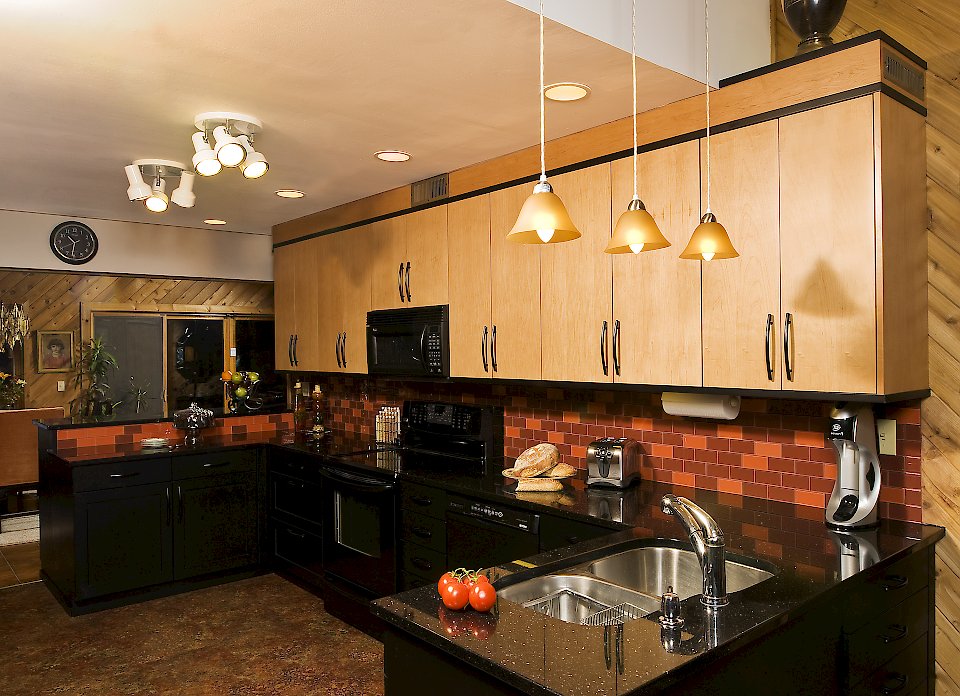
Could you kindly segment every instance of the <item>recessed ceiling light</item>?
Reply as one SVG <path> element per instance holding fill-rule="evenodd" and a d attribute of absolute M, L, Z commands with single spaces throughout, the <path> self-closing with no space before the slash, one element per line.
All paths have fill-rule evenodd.
<path fill-rule="evenodd" d="M 383 161 L 392 162 L 404 162 L 411 159 L 411 155 L 407 152 L 396 150 L 383 150 L 375 153 L 375 157 Z"/>
<path fill-rule="evenodd" d="M 226 221 L 225 220 L 217 219 L 206 219 L 205 218 L 204 223 L 212 225 L 225 225 Z"/>
<path fill-rule="evenodd" d="M 587 97 L 590 93 L 590 88 L 584 84 L 572 82 L 563 82 L 547 85 L 544 89 L 544 96 L 554 101 L 566 102 L 579 100 Z"/>
<path fill-rule="evenodd" d="M 276 195 L 283 198 L 301 198 L 305 196 L 305 193 L 302 191 L 291 189 L 283 189 L 275 191 Z"/>

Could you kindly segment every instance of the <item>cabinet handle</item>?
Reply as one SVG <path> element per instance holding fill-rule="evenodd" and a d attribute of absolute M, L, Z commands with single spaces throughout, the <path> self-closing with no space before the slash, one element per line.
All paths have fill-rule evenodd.
<path fill-rule="evenodd" d="M 139 475 L 139 472 L 131 472 L 129 473 L 125 473 L 109 474 L 108 477 L 114 479 L 120 479 L 134 477 Z"/>
<path fill-rule="evenodd" d="M 488 372 L 487 346 L 488 334 L 488 327 L 485 325 L 483 328 L 482 341 L 481 352 L 482 356 L 482 360 L 484 372 Z"/>
<path fill-rule="evenodd" d="M 336 356 L 338 367 L 342 367 L 342 363 L 340 350 L 340 346 L 342 335 L 342 333 L 338 333 L 336 344 Z"/>
<path fill-rule="evenodd" d="M 166 525 L 169 526 L 172 521 L 172 500 L 170 487 L 168 486 L 165 491 L 166 499 L 166 518 L 167 516 Z"/>
<path fill-rule="evenodd" d="M 568 545 L 571 545 L 579 542 L 580 540 L 578 536 L 574 535 L 575 536 L 571 536 L 567 537 L 567 541 Z"/>
<path fill-rule="evenodd" d="M 398 272 L 398 276 L 397 280 L 398 284 L 398 291 L 401 301 L 404 302 L 405 300 L 403 289 L 403 272 L 404 266 L 403 262 L 400 262 Z"/>
<path fill-rule="evenodd" d="M 908 578 L 900 575 L 889 575 L 885 577 L 882 587 L 886 591 L 901 589 L 908 585 Z"/>
<path fill-rule="evenodd" d="M 907 676 L 900 673 L 893 673 L 888 676 L 887 680 L 881 688 L 880 693 L 886 696 L 900 692 L 907 684 L 908 680 Z"/>
<path fill-rule="evenodd" d="M 345 349 L 347 337 L 347 331 L 343 331 L 343 337 L 341 343 L 341 350 L 342 364 L 344 369 L 348 368 L 347 367 L 347 362 L 346 358 Z"/>
<path fill-rule="evenodd" d="M 182 490 L 181 486 L 177 487 L 178 508 L 179 512 L 178 515 L 179 521 L 182 525 L 185 515 L 185 510 L 184 499 L 182 494 Z"/>
<path fill-rule="evenodd" d="M 493 325 L 492 331 L 491 354 L 491 363 L 493 371 L 498 372 L 497 352 L 497 326 Z"/>
<path fill-rule="evenodd" d="M 290 334 L 288 344 L 288 357 L 289 363 L 292 368 L 293 364 L 293 334 Z"/>
<path fill-rule="evenodd" d="M 784 325 L 784 360 L 786 376 L 789 381 L 793 381 L 794 370 L 791 361 L 791 338 L 793 323 L 793 318 L 791 313 L 786 313 Z"/>
<path fill-rule="evenodd" d="M 305 539 L 306 535 L 305 533 L 300 533 L 293 530 L 289 528 L 285 528 L 285 532 L 290 536 L 300 539 Z"/>
<path fill-rule="evenodd" d="M 424 497 L 418 496 L 411 496 L 411 501 L 418 505 L 425 506 L 432 505 L 433 502 L 431 498 Z"/>
<path fill-rule="evenodd" d="M 908 630 L 906 626 L 901 624 L 892 624 L 887 627 L 890 632 L 889 634 L 882 634 L 878 637 L 886 644 L 898 641 L 907 636 Z"/>
<path fill-rule="evenodd" d="M 616 319 L 614 323 L 613 346 L 613 356 L 615 376 L 620 376 L 621 371 L 620 364 L 620 321 Z"/>
<path fill-rule="evenodd" d="M 430 530 L 420 527 L 415 526 L 411 528 L 413 534 L 423 539 L 432 539 L 432 533 Z"/>
<path fill-rule="evenodd" d="M 410 277 L 411 263 L 408 261 L 406 264 L 406 275 L 405 284 L 407 299 L 408 303 L 412 301 L 410 289 Z"/>
<path fill-rule="evenodd" d="M 774 322 L 774 318 L 772 314 L 767 315 L 765 334 L 765 356 L 767 375 L 769 381 L 774 381 L 774 372 L 772 364 L 771 347 L 771 339 L 772 329 Z"/>
<path fill-rule="evenodd" d="M 293 345 L 293 362 L 294 366 L 299 366 L 298 353 L 298 341 L 299 337 L 298 334 L 294 334 Z"/>
<path fill-rule="evenodd" d="M 608 367 L 606 355 L 607 350 L 606 347 L 606 340 L 607 336 L 608 322 L 604 320 L 602 324 L 602 328 L 600 342 L 600 347 L 601 363 L 604 376 L 608 375 Z"/>
<path fill-rule="evenodd" d="M 224 466 L 230 463 L 228 462 L 212 462 L 203 464 L 204 469 L 205 468 L 211 468 Z"/>
<path fill-rule="evenodd" d="M 433 569 L 433 564 L 429 561 L 420 557 L 415 557 L 411 559 L 412 565 L 422 570 L 428 571 Z"/>

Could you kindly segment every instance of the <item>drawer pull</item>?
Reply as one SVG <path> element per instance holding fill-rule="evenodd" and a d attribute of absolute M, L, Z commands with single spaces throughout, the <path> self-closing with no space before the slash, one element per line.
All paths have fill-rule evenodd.
<path fill-rule="evenodd" d="M 286 527 L 285 531 L 288 535 L 300 539 L 305 539 L 306 535 L 305 533 L 300 533 Z"/>
<path fill-rule="evenodd" d="M 434 504 L 431 498 L 419 496 L 412 496 L 411 499 L 415 504 L 423 506 L 428 506 Z"/>
<path fill-rule="evenodd" d="M 218 467 L 227 465 L 229 462 L 212 462 L 203 464 L 204 469 L 205 468 Z"/>
<path fill-rule="evenodd" d="M 890 675 L 885 683 L 880 689 L 880 693 L 887 696 L 900 692 L 907 684 L 908 680 L 907 676 L 899 673 L 895 673 Z"/>
<path fill-rule="evenodd" d="M 138 476 L 140 472 L 132 472 L 128 473 L 119 473 L 109 474 L 109 478 L 116 479 L 120 479 Z"/>
<path fill-rule="evenodd" d="M 411 559 L 411 563 L 416 567 L 422 570 L 428 571 L 433 569 L 433 566 L 431 562 L 425 559 L 419 557 L 415 557 Z"/>
<path fill-rule="evenodd" d="M 568 544 L 574 544 L 579 542 L 580 540 L 578 536 L 574 535 L 573 536 L 569 536 L 567 539 Z"/>
<path fill-rule="evenodd" d="M 885 644 L 887 644 L 898 641 L 907 636 L 908 630 L 906 626 L 901 624 L 892 624 L 887 627 L 891 634 L 882 634 L 878 637 L 882 639 Z"/>
<path fill-rule="evenodd" d="M 411 530 L 413 534 L 421 538 L 426 539 L 432 539 L 432 533 L 430 530 L 420 527 L 414 526 Z"/>
<path fill-rule="evenodd" d="M 908 584 L 908 578 L 900 575 L 887 575 L 882 585 L 883 589 L 886 591 L 901 589 Z"/>

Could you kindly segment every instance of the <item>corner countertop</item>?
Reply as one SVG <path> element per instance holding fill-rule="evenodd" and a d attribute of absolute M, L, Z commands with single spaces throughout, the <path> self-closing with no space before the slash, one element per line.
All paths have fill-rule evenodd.
<path fill-rule="evenodd" d="M 158 423 L 173 422 L 173 417 L 135 418 L 128 419 L 111 416 L 100 419 L 92 417 L 66 416 L 68 417 L 37 419 L 32 422 L 40 429 L 53 431 L 67 429 L 88 428 L 118 426 L 138 425 Z M 223 419 L 240 418 L 261 415 L 273 415 L 291 412 L 285 408 L 270 409 L 266 408 L 255 412 L 241 414 L 237 413 L 227 413 L 216 415 L 216 419 Z"/>
<path fill-rule="evenodd" d="M 239 434 L 231 435 L 204 435 L 199 443 L 191 445 L 185 444 L 182 436 L 169 438 L 170 444 L 164 447 L 154 448 L 145 448 L 139 442 L 102 445 L 93 447 L 65 448 L 48 451 L 51 455 L 71 466 L 105 463 L 128 459 L 145 459 L 207 453 L 229 449 L 256 447 L 267 445 L 280 445 L 295 440 L 292 433 L 282 431 Z"/>

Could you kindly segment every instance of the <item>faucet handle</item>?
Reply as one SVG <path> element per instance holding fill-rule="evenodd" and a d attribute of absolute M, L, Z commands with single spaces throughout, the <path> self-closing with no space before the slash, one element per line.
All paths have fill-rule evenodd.
<path fill-rule="evenodd" d="M 678 628 L 683 625 L 684 620 L 681 614 L 681 601 L 679 597 L 673 590 L 673 586 L 668 586 L 666 591 L 661 598 L 661 617 L 658 619 L 661 625 L 668 628 Z"/>

